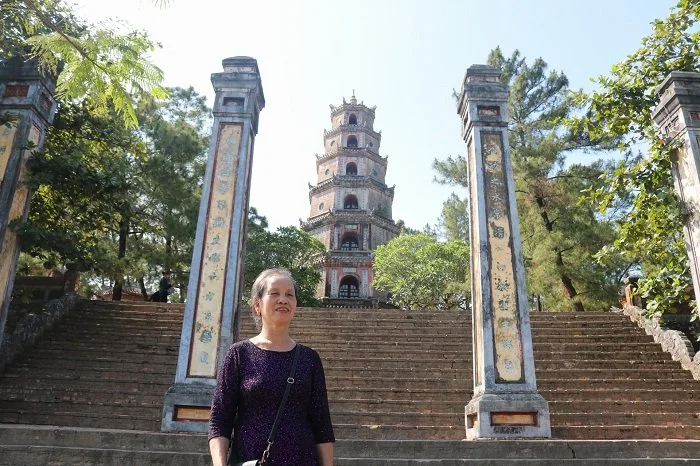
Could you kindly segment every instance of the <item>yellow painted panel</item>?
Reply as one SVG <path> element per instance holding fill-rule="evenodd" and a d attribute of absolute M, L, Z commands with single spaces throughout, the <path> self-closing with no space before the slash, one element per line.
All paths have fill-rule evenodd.
<path fill-rule="evenodd" d="M 5 176 L 14 141 L 16 131 L 16 127 L 0 126 L 0 184 Z"/>
<path fill-rule="evenodd" d="M 210 416 L 210 408 L 205 407 L 183 406 L 175 406 L 175 411 L 174 420 L 179 421 L 208 421 Z"/>
<path fill-rule="evenodd" d="M 506 177 L 503 158 L 501 133 L 485 132 L 482 135 L 482 153 L 484 165 L 487 203 L 487 224 L 490 254 L 491 288 L 494 341 L 494 353 L 497 381 L 518 382 L 523 380 L 522 352 L 517 303 L 517 286 L 515 278 L 514 261 L 509 213 L 509 206 L 506 185 Z"/>
<path fill-rule="evenodd" d="M 12 271 L 13 260 L 18 244 L 17 235 L 13 229 L 7 227 L 0 248 L 0 287 L 3 287 L 0 299 L 3 299 L 7 290 L 3 289 L 7 286 Z M 29 188 L 25 182 L 26 176 L 26 161 L 30 155 L 30 150 L 25 150 L 23 154 L 17 186 L 12 197 L 12 203 L 9 210 L 8 223 L 22 217 L 24 212 L 29 195 Z M 40 140 L 40 129 L 33 124 L 29 133 L 29 140 L 37 147 Z M 11 134 L 14 135 L 14 128 Z"/>
<path fill-rule="evenodd" d="M 532 426 L 537 425 L 537 412 L 491 412 L 491 426 Z"/>
<path fill-rule="evenodd" d="M 188 376 L 216 377 L 216 363 L 220 331 L 229 240 L 231 235 L 234 193 L 238 166 L 242 127 L 240 124 L 221 124 L 219 131 L 219 137 L 215 157 L 214 172 L 212 178 L 200 272 L 195 313 L 195 326 L 192 340 Z"/>

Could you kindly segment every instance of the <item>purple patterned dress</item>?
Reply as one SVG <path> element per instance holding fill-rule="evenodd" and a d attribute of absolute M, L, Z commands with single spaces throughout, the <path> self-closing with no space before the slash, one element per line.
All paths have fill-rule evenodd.
<path fill-rule="evenodd" d="M 280 352 L 265 350 L 257 347 L 249 339 L 235 343 L 230 347 L 223 362 L 213 396 L 208 438 L 221 437 L 229 438 L 234 433 L 233 446 L 237 452 L 239 461 L 259 459 L 264 451 L 271 428 L 284 392 L 291 367 L 294 351 Z M 319 465 L 316 443 L 335 442 L 328 404 L 323 367 L 318 352 L 301 344 L 295 379 L 268 460 L 268 465 L 301 466 Z"/>

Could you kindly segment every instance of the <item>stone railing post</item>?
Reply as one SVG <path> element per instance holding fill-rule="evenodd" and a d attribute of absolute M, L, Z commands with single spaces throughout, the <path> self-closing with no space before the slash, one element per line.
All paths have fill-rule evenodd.
<path fill-rule="evenodd" d="M 537 391 L 525 276 L 508 139 L 507 86 L 501 83 L 499 69 L 483 65 L 474 65 L 467 69 L 458 109 L 463 123 L 462 135 L 467 145 L 467 167 L 469 191 L 473 335 L 474 385 L 473 398 L 465 408 L 467 438 L 504 438 L 551 437 L 548 403 Z"/>
<path fill-rule="evenodd" d="M 11 59 L 0 63 L 0 114 L 3 120 L 11 119 L 11 125 L 0 125 L 0 343 L 3 338 L 15 276 L 16 263 L 19 256 L 19 238 L 10 225 L 13 221 L 25 219 L 29 211 L 29 203 L 32 192 L 27 182 L 26 163 L 32 152 L 43 147 L 47 128 L 51 125 L 56 108 L 54 97 L 55 83 L 54 79 L 41 74 L 34 60 Z"/>
<path fill-rule="evenodd" d="M 175 382 L 165 395 L 162 425 L 162 431 L 207 431 L 212 392 L 216 380 L 217 372 L 228 348 L 238 337 L 241 289 L 243 282 L 245 241 L 254 140 L 257 133 L 259 114 L 265 104 L 260 76 L 256 60 L 248 57 L 236 57 L 223 60 L 223 73 L 214 73 L 211 77 L 215 92 L 213 133 L 211 138 L 191 268 Z"/>

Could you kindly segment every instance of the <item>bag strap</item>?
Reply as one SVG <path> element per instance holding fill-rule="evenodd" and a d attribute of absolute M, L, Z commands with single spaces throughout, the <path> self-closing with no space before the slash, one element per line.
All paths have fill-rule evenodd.
<path fill-rule="evenodd" d="M 267 442 L 267 446 L 261 457 L 260 463 L 264 465 L 266 462 L 269 455 L 270 448 L 274 442 L 276 432 L 284 410 L 286 406 L 290 391 L 292 386 L 295 382 L 294 378 L 298 362 L 300 350 L 300 345 L 297 343 L 296 345 L 290 374 L 286 381 L 287 382 L 284 394 L 281 401 L 269 436 Z"/>

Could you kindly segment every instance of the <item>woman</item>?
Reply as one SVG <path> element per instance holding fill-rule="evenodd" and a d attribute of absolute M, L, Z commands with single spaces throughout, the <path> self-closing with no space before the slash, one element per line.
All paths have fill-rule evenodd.
<path fill-rule="evenodd" d="M 232 449 L 239 461 L 260 459 L 265 448 L 289 375 L 296 346 L 299 345 L 299 357 L 293 383 L 266 465 L 331 466 L 333 461 L 334 436 L 329 412 L 323 367 L 317 351 L 297 343 L 289 336 L 289 326 L 296 310 L 295 282 L 288 271 L 280 269 L 268 269 L 259 274 L 252 287 L 252 312 L 260 333 L 249 340 L 239 341 L 230 347 L 221 367 L 213 397 L 208 436 L 214 466 L 225 466 L 232 430 L 234 434 Z"/>

